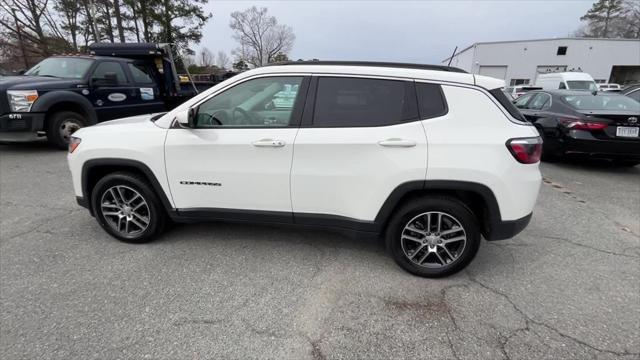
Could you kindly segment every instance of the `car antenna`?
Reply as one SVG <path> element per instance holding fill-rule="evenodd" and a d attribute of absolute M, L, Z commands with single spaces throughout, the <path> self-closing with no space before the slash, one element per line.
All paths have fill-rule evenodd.
<path fill-rule="evenodd" d="M 456 46 L 454 49 L 454 50 L 450 58 L 449 57 L 449 61 L 447 65 L 448 66 L 450 66 L 454 56 L 455 56 L 456 52 L 458 47 Z"/>

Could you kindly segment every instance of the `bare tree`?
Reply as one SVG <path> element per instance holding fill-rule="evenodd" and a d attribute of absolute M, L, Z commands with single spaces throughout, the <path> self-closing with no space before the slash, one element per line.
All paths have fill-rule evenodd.
<path fill-rule="evenodd" d="M 223 51 L 218 51 L 217 55 L 216 64 L 219 68 L 223 69 L 227 69 L 229 67 L 230 63 L 230 59 L 228 55 Z"/>
<path fill-rule="evenodd" d="M 240 47 L 234 51 L 234 55 L 240 59 L 256 67 L 262 66 L 272 61 L 278 53 L 287 54 L 291 49 L 295 40 L 295 36 L 292 29 L 289 26 L 278 24 L 276 17 L 266 15 L 268 9 L 263 7 L 259 9 L 254 6 L 243 11 L 236 11 L 231 14 L 230 28 L 235 32 L 234 39 L 239 42 Z"/>
<path fill-rule="evenodd" d="M 214 56 L 213 54 L 208 48 L 204 47 L 200 52 L 198 59 L 200 63 L 201 66 L 205 67 L 209 67 L 214 64 Z"/>

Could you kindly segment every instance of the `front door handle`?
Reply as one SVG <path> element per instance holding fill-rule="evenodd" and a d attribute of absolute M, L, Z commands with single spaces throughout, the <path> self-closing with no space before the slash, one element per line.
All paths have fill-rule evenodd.
<path fill-rule="evenodd" d="M 377 142 L 380 146 L 389 147 L 412 147 L 416 146 L 416 142 L 412 140 L 408 140 L 397 138 L 391 138 Z"/>
<path fill-rule="evenodd" d="M 252 142 L 252 145 L 258 147 L 281 147 L 285 146 L 285 142 L 281 140 L 267 139 L 261 139 L 256 141 Z"/>

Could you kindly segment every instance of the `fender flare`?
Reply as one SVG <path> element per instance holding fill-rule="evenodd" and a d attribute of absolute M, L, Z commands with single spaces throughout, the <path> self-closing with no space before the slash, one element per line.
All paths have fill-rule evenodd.
<path fill-rule="evenodd" d="M 95 125 L 98 121 L 97 114 L 92 104 L 84 97 L 74 92 L 66 90 L 59 90 L 45 93 L 35 102 L 31 111 L 34 112 L 40 112 L 47 113 L 51 107 L 62 102 L 71 102 L 81 107 L 87 116 L 87 125 Z"/>
<path fill-rule="evenodd" d="M 502 221 L 500 210 L 497 200 L 492 190 L 485 185 L 479 183 L 463 181 L 449 180 L 423 180 L 421 181 L 412 181 L 404 183 L 394 189 L 384 202 L 375 219 L 375 223 L 385 226 L 388 221 L 399 204 L 410 192 L 419 191 L 465 191 L 474 193 L 480 196 L 483 200 L 486 206 L 486 219 L 478 219 L 489 222 L 486 225 L 487 238 L 492 237 L 492 231 L 498 227 Z"/>
<path fill-rule="evenodd" d="M 92 215 L 93 215 L 93 210 L 91 204 L 91 191 L 89 188 L 89 176 L 92 170 L 98 167 L 106 166 L 113 167 L 132 168 L 141 172 L 148 180 L 152 188 L 160 200 L 163 206 L 169 214 L 173 214 L 173 207 L 162 186 L 153 172 L 149 167 L 140 161 L 120 158 L 99 158 L 88 160 L 83 164 L 81 172 L 81 181 L 83 200 L 87 204 Z"/>

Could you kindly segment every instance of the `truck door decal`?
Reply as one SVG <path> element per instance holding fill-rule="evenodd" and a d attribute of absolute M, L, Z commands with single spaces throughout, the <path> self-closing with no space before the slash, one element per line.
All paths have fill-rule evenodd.
<path fill-rule="evenodd" d="M 124 101 L 127 97 L 125 94 L 119 93 L 110 93 L 107 98 L 111 101 L 116 102 Z"/>
<path fill-rule="evenodd" d="M 140 88 L 140 91 L 142 100 L 153 100 L 154 98 L 154 92 L 153 88 Z"/>

